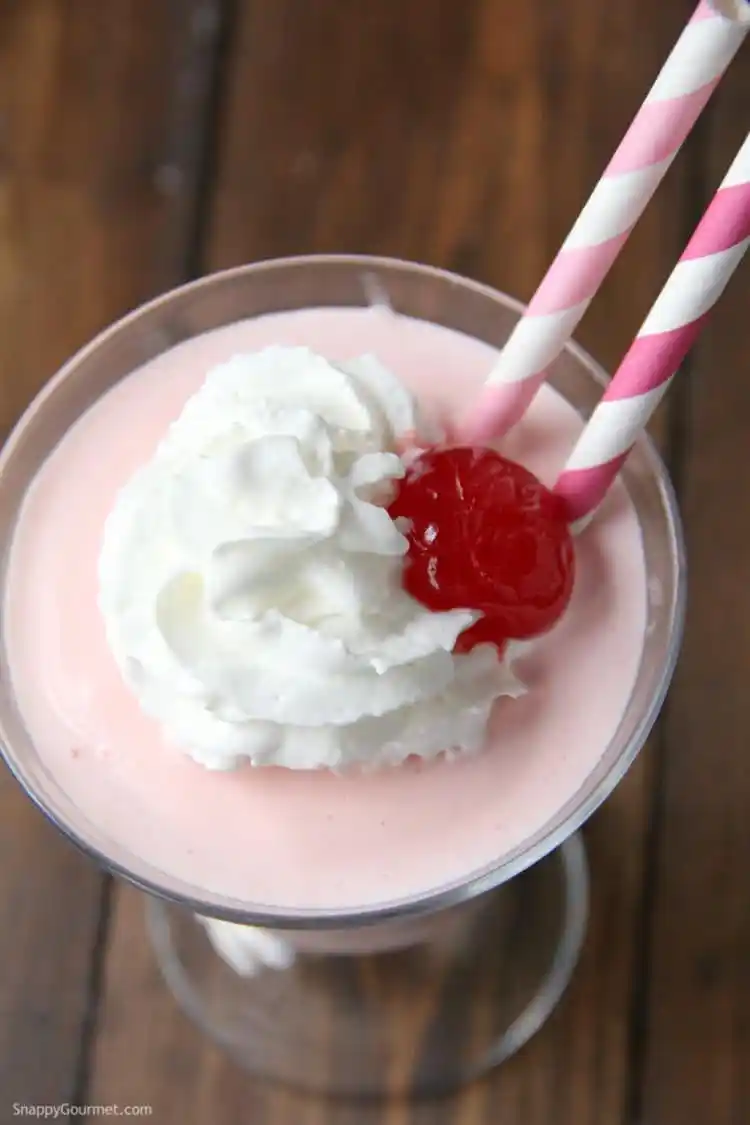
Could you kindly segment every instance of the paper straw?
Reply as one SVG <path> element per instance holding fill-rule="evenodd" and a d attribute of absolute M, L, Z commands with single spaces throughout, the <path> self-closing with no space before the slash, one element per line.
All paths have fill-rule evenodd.
<path fill-rule="evenodd" d="M 458 438 L 468 444 L 485 442 L 500 436 L 520 419 L 544 379 L 547 370 L 565 346 L 625 242 L 746 35 L 749 29 L 720 15 L 702 0 L 678 41 L 633 122 L 523 316 L 504 347 L 479 399 L 458 427 Z"/>
<path fill-rule="evenodd" d="M 641 429 L 645 426 L 698 335 L 750 243 L 750 134 L 741 148 L 675 268 L 582 433 L 554 489 L 568 504 L 571 522 L 585 520 L 594 512 L 620 469 Z"/>

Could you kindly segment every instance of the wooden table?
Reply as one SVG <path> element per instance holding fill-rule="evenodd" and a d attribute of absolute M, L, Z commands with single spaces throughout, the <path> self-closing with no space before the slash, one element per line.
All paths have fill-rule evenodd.
<path fill-rule="evenodd" d="M 6 429 L 63 358 L 121 312 L 197 273 L 269 256 L 338 249 L 396 255 L 442 265 L 528 298 L 690 12 L 691 0 L 569 0 L 556 3 L 478 0 L 0 0 L 0 422 Z M 148 1104 L 162 1125 L 314 1125 L 745 1125 L 750 1119 L 750 509 L 747 502 L 750 431 L 748 269 L 737 275 L 654 429 L 676 476 L 687 525 L 692 574 L 688 628 L 681 664 L 659 730 L 619 790 L 587 828 L 594 880 L 593 916 L 582 962 L 565 1002 L 541 1034 L 509 1065 L 455 1099 L 410 1108 L 395 1096 L 384 1108 L 328 1104 L 257 1085 L 235 1070 L 181 1017 L 161 983 L 145 938 L 138 895 L 107 878 L 57 836 L 3 770 L 0 796 L 0 1123 L 19 1120 L 12 1103 Z M 579 338 L 607 365 L 621 355 L 750 122 L 750 70 L 747 55 L 736 64 L 648 211 L 582 326 Z"/>

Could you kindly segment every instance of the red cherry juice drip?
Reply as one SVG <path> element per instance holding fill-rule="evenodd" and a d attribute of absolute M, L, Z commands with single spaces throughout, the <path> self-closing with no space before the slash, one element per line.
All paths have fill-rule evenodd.
<path fill-rule="evenodd" d="M 501 651 L 509 640 L 531 638 L 549 630 L 565 610 L 573 589 L 575 565 L 573 543 L 562 502 L 527 469 L 488 448 L 451 447 L 430 450 L 420 455 L 410 466 L 388 511 L 393 518 L 404 517 L 409 520 L 409 548 L 403 579 L 406 591 L 431 610 L 480 609 L 483 617 L 459 637 L 455 651 L 467 651 L 481 643 L 494 643 Z"/>

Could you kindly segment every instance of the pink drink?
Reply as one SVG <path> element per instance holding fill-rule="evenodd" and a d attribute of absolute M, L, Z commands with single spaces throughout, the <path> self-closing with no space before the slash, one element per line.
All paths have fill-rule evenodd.
<path fill-rule="evenodd" d="M 375 310 L 314 309 L 262 317 L 203 335 L 165 353 L 117 385 L 73 426 L 42 469 L 26 500 L 11 548 L 5 610 L 6 643 L 12 683 L 21 714 L 46 767 L 85 818 L 118 845 L 147 860 L 152 867 L 192 886 L 197 899 L 206 891 L 277 910 L 315 908 L 346 911 L 429 893 L 491 866 L 540 830 L 577 792 L 595 768 L 620 722 L 638 672 L 647 615 L 646 576 L 639 523 L 623 486 L 616 485 L 596 521 L 578 542 L 578 578 L 571 605 L 560 625 L 517 664 L 530 690 L 523 699 L 498 703 L 485 752 L 475 757 L 404 767 L 364 777 L 246 768 L 230 773 L 210 773 L 165 743 L 155 722 L 143 716 L 122 680 L 109 652 L 97 604 L 96 569 L 104 521 L 122 484 L 151 456 L 166 427 L 201 384 L 207 370 L 235 353 L 275 344 L 304 344 L 335 360 L 372 352 L 432 407 L 455 416 L 478 389 L 493 361 L 493 350 L 467 336 Z M 545 388 L 502 450 L 551 484 L 581 427 L 577 415 L 554 391 Z"/>

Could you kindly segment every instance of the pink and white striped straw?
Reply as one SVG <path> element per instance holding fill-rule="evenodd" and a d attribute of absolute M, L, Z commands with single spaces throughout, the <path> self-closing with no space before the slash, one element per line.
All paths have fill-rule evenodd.
<path fill-rule="evenodd" d="M 471 445 L 499 437 L 520 419 L 545 377 L 547 369 L 564 348 L 635 225 L 749 30 L 744 24 L 721 15 L 704 0 L 700 2 L 629 129 L 527 309 L 503 349 L 479 399 L 457 429 L 459 439 Z"/>
<path fill-rule="evenodd" d="M 710 313 L 750 243 L 750 138 L 749 134 L 684 252 L 583 431 L 553 491 L 566 500 L 572 522 L 582 525 L 598 507 L 640 432 L 662 398 L 681 363 L 698 336 Z"/>

